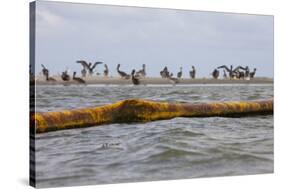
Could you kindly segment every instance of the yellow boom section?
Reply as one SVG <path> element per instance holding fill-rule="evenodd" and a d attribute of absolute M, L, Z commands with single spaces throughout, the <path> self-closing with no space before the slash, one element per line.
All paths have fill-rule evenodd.
<path fill-rule="evenodd" d="M 222 102 L 198 103 L 193 104 L 187 103 L 174 103 L 160 102 L 137 99 L 129 99 L 127 100 L 121 101 L 111 104 L 97 107 L 93 107 L 55 112 L 42 112 L 36 113 L 31 116 L 31 127 L 34 127 L 36 133 L 41 133 L 58 130 L 87 127 L 115 123 L 121 123 L 144 122 L 159 120 L 170 119 L 177 117 L 210 117 L 214 116 L 227 117 L 235 117 L 265 114 L 273 114 L 273 99 L 254 101 L 244 101 Z"/>

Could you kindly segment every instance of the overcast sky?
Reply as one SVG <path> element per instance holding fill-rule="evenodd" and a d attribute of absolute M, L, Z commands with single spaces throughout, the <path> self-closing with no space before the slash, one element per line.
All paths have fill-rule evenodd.
<path fill-rule="evenodd" d="M 248 65 L 251 69 L 257 68 L 257 75 L 273 77 L 273 16 L 238 14 L 207 12 L 149 8 L 144 8 L 67 3 L 36 1 L 36 74 L 41 71 L 41 63 L 49 68 L 51 75 L 60 73 L 67 68 L 80 74 L 81 66 L 74 62 L 80 58 L 91 62 L 102 61 L 108 65 L 110 70 L 110 75 L 116 75 L 116 64 L 121 63 L 121 69 L 129 73 L 133 69 L 140 69 L 144 62 L 147 66 L 147 73 L 151 76 L 159 76 L 159 72 L 165 65 L 174 73 L 179 72 L 179 67 L 183 66 L 184 76 L 187 77 L 192 65 L 196 66 L 199 77 L 209 77 L 213 69 L 223 64 L 236 66 L 240 65 L 244 66 Z M 98 71 L 102 72 L 104 66 L 98 66 Z"/>

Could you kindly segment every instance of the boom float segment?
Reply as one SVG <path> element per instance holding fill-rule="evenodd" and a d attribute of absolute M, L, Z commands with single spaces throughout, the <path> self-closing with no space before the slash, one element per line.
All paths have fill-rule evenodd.
<path fill-rule="evenodd" d="M 80 128 L 101 125 L 105 124 L 120 123 L 145 122 L 158 120 L 171 119 L 177 117 L 211 117 L 215 116 L 226 117 L 235 117 L 265 114 L 273 114 L 273 99 L 268 100 L 252 101 L 217 102 L 192 104 L 188 103 L 174 103 L 160 102 L 137 99 L 130 99 L 121 101 L 111 104 L 97 107 L 93 107 L 73 110 L 68 110 L 57 112 L 43 112 L 35 113 L 31 118 L 31 127 L 35 127 L 37 133 L 42 133 L 52 131 L 67 129 Z"/>

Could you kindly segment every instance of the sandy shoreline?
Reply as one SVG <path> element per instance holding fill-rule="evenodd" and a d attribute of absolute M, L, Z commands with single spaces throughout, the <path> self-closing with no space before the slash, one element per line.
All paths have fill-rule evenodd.
<path fill-rule="evenodd" d="M 191 79 L 180 79 L 178 84 L 232 84 L 273 84 L 273 79 L 269 78 L 262 77 L 258 77 L 250 80 L 240 80 L 218 79 L 205 78 Z M 95 76 L 90 78 L 85 78 L 86 84 L 89 85 L 131 85 L 132 83 L 131 79 L 125 80 L 127 79 L 123 79 L 116 77 L 104 77 L 100 76 L 100 77 Z M 68 81 L 64 81 L 60 79 L 60 77 L 56 76 L 58 77 L 53 77 L 58 81 L 52 82 L 44 80 L 42 77 L 36 79 L 36 85 L 75 85 L 80 84 L 75 81 L 72 80 Z M 140 79 L 141 84 L 145 85 L 149 84 L 154 85 L 166 85 L 164 84 L 170 85 L 174 83 L 171 80 L 167 79 L 153 77 L 150 77 L 146 78 Z"/>

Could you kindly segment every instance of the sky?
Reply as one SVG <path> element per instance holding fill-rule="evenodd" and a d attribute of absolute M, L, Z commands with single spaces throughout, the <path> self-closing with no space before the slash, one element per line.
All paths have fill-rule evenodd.
<path fill-rule="evenodd" d="M 36 55 L 35 62 L 37 75 L 41 70 L 42 63 L 50 70 L 50 75 L 55 75 L 67 69 L 80 73 L 81 66 L 75 62 L 82 59 L 91 62 L 102 61 L 109 66 L 109 75 L 117 76 L 116 67 L 119 62 L 123 71 L 130 73 L 132 69 L 141 69 L 142 64 L 146 64 L 148 76 L 160 76 L 159 72 L 166 66 L 175 74 L 183 67 L 183 76 L 187 78 L 192 65 L 196 67 L 198 77 L 210 77 L 211 72 L 220 65 L 249 66 L 251 70 L 257 68 L 257 76 L 273 77 L 274 58 L 273 53 L 273 29 L 274 21 L 273 16 L 209 12 L 168 9 L 113 6 L 103 5 L 36 1 L 36 37 L 35 48 Z M 102 74 L 104 67 L 100 64 L 96 70 Z"/>

